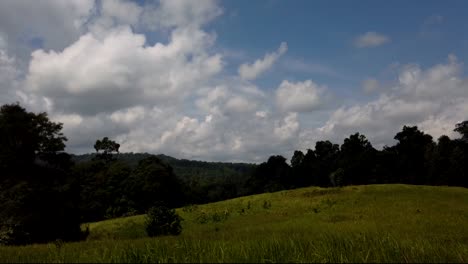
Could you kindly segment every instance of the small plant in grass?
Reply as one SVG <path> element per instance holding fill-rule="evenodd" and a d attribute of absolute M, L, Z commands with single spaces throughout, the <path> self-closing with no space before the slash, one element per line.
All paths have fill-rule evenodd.
<path fill-rule="evenodd" d="M 263 203 L 263 208 L 266 209 L 270 209 L 271 207 L 271 202 L 270 201 L 266 201 L 266 199 Z"/>
<path fill-rule="evenodd" d="M 203 224 L 207 223 L 209 219 L 208 218 L 207 214 L 203 211 L 201 213 L 197 215 L 196 220 L 198 223 Z"/>
<path fill-rule="evenodd" d="M 165 206 L 157 205 L 158 206 L 151 207 L 148 212 L 146 218 L 145 226 L 148 236 L 152 237 L 166 235 L 179 235 L 182 230 L 181 224 L 182 218 L 176 213 L 174 209 L 170 209 Z"/>

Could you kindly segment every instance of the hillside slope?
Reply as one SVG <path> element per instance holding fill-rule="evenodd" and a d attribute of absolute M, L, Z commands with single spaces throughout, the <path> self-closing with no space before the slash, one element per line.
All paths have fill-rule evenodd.
<path fill-rule="evenodd" d="M 200 161 L 195 160 L 179 159 L 162 154 L 155 155 L 147 153 L 120 153 L 114 155 L 117 159 L 127 163 L 130 167 L 135 167 L 140 160 L 151 156 L 155 156 L 170 165 L 174 169 L 174 173 L 181 178 L 185 178 L 191 176 L 209 177 L 232 176 L 242 177 L 250 174 L 256 165 L 247 163 L 212 162 Z M 95 153 L 89 153 L 91 154 L 71 155 L 74 162 L 78 163 L 90 161 L 95 155 Z"/>
<path fill-rule="evenodd" d="M 314 187 L 249 196 L 210 204 L 181 208 L 176 211 L 184 218 L 182 234 L 178 237 L 146 238 L 144 230 L 144 216 L 138 216 L 108 220 L 89 224 L 91 233 L 86 242 L 66 244 L 57 248 L 44 245 L 19 248 L 0 248 L 0 254 L 5 261 L 33 261 L 150 262 L 168 261 L 183 262 L 392 262 L 468 262 L 468 190 L 464 188 L 397 185 L 370 185 L 327 189 Z M 24 254 L 18 254 L 18 250 L 24 250 Z"/>

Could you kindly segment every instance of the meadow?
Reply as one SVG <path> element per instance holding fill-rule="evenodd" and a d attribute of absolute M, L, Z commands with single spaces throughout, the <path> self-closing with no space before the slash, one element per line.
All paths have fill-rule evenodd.
<path fill-rule="evenodd" d="M 468 192 L 467 188 L 422 186 L 394 184 L 383 185 L 350 186 L 338 188 L 325 188 L 311 187 L 243 197 L 209 204 L 187 206 L 176 210 L 183 219 L 182 235 L 151 238 L 147 237 L 144 228 L 145 215 L 113 219 L 94 223 L 84 224 L 83 228 L 89 227 L 90 234 L 86 241 L 69 243 L 61 242 L 23 246 L 0 247 L 0 262 L 68 263 L 85 262 L 127 262 L 134 263 L 177 262 L 205 263 L 248 262 L 262 263 L 285 262 L 393 262 L 397 263 L 432 262 L 468 262 Z"/>

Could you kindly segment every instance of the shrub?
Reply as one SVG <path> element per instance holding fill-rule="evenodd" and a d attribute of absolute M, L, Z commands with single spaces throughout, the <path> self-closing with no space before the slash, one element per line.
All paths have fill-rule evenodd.
<path fill-rule="evenodd" d="M 265 200 L 263 204 L 263 208 L 266 209 L 272 208 L 271 207 L 271 203 L 272 202 L 268 201 Z"/>
<path fill-rule="evenodd" d="M 146 217 L 146 221 L 145 225 L 148 236 L 152 237 L 156 236 L 169 235 L 179 235 L 182 230 L 181 224 L 182 218 L 176 213 L 174 209 L 170 209 L 162 205 L 158 205 L 150 208 L 148 212 Z"/>

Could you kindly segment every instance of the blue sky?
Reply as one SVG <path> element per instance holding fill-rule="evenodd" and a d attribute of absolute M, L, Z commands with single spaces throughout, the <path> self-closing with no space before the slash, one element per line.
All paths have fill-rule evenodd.
<path fill-rule="evenodd" d="M 287 56 L 311 64 L 317 64 L 335 70 L 342 78 L 317 73 L 308 75 L 319 81 L 333 82 L 344 84 L 353 81 L 353 85 L 357 85 L 360 79 L 381 74 L 391 63 L 417 63 L 423 66 L 428 66 L 438 63 L 452 53 L 465 62 L 467 55 L 468 37 L 466 33 L 468 22 L 466 15 L 468 5 L 467 1 L 452 1 L 445 3 L 438 1 L 295 1 L 241 1 L 222 1 L 226 15 L 220 18 L 218 23 L 213 23 L 209 28 L 217 32 L 219 46 L 244 53 L 249 57 L 260 57 L 267 50 L 273 50 L 281 41 L 287 41 L 289 48 Z M 391 40 L 383 46 L 367 49 L 356 49 L 353 44 L 354 37 L 369 31 L 373 31 L 388 36 Z M 307 73 L 289 73 L 292 78 L 305 78 Z M 275 76 L 268 75 L 261 79 L 275 79 Z M 277 76 L 275 82 L 282 78 Z"/>
<path fill-rule="evenodd" d="M 393 136 L 405 125 L 416 125 L 436 139 L 442 134 L 457 137 L 453 130 L 455 123 L 468 119 L 468 82 L 463 68 L 468 56 L 467 16 L 468 1 L 289 1 L 269 0 L 248 1 L 182 0 L 141 1 L 119 0 L 21 1 L 5 0 L 0 2 L 0 103 L 20 102 L 32 111 L 47 111 L 52 119 L 64 123 L 64 131 L 68 138 L 67 151 L 78 153 L 90 152 L 95 139 L 107 136 L 120 142 L 123 151 L 163 153 L 177 157 L 205 160 L 261 162 L 275 153 L 290 157 L 294 150 L 313 148 L 316 141 L 328 139 L 338 143 L 355 131 L 364 133 L 376 148 L 394 143 Z"/>

